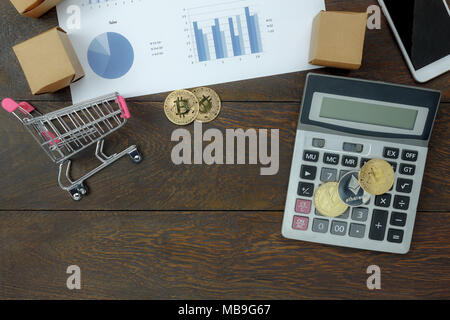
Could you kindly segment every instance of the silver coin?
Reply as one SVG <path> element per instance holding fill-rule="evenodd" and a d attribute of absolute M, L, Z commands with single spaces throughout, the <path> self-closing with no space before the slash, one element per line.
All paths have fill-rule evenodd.
<path fill-rule="evenodd" d="M 359 171 L 351 171 L 342 176 L 339 182 L 338 187 L 338 193 L 340 198 L 346 205 L 351 206 L 360 206 L 366 204 L 370 201 L 370 194 L 369 194 L 363 190 L 359 183 L 358 176 Z"/>

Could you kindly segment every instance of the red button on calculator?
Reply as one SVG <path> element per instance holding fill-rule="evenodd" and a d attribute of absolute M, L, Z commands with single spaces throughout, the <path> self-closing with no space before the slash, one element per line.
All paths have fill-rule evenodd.
<path fill-rule="evenodd" d="M 309 219 L 305 217 L 295 216 L 294 215 L 293 222 L 293 226 L 292 224 L 293 229 L 305 231 L 308 227 Z"/>
<path fill-rule="evenodd" d="M 297 199 L 296 202 L 295 211 L 298 213 L 309 214 L 311 210 L 311 204 L 312 204 L 311 200 Z"/>

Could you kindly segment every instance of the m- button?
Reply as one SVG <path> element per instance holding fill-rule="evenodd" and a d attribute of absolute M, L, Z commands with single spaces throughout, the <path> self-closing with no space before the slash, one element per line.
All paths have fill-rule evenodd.
<path fill-rule="evenodd" d="M 384 149 L 383 156 L 386 158 L 393 159 L 397 159 L 399 156 L 399 152 L 401 151 L 397 148 L 385 147 Z"/>

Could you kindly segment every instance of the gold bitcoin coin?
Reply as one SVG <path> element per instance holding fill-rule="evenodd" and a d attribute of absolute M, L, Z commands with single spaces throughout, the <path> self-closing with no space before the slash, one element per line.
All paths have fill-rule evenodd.
<path fill-rule="evenodd" d="M 338 194 L 338 182 L 327 182 L 318 188 L 314 195 L 314 203 L 317 210 L 323 215 L 329 217 L 337 217 L 343 214 L 349 208 L 340 198 Z"/>
<path fill-rule="evenodd" d="M 169 120 L 175 124 L 180 125 L 186 125 L 191 123 L 197 118 L 199 111 L 199 102 L 195 95 L 189 91 L 185 90 L 178 90 L 169 94 L 165 101 L 164 106 L 164 110 L 166 115 Z"/>
<path fill-rule="evenodd" d="M 394 181 L 394 171 L 391 165 L 387 161 L 379 159 L 373 159 L 364 164 L 359 173 L 359 182 L 362 188 L 368 193 L 374 195 L 379 195 L 383 194 L 387 192 L 392 188 Z"/>
<path fill-rule="evenodd" d="M 201 88 L 196 88 L 192 90 L 199 102 L 199 113 L 196 120 L 205 123 L 213 121 L 219 114 L 221 110 L 221 102 L 220 98 L 217 93 L 213 90 L 209 88 L 203 87 L 199 87 Z"/>

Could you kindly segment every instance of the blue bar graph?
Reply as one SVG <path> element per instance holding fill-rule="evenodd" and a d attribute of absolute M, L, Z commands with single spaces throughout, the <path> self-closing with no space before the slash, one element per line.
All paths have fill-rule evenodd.
<path fill-rule="evenodd" d="M 195 48 L 199 62 L 222 59 L 241 56 L 249 54 L 263 53 L 262 39 L 258 13 L 251 13 L 249 6 L 240 9 L 233 14 L 217 17 L 210 17 L 215 14 L 210 12 L 204 13 L 196 19 L 192 19 L 192 32 L 195 39 Z"/>
<path fill-rule="evenodd" d="M 202 30 L 198 28 L 198 26 L 197 22 L 194 22 L 193 24 L 198 54 L 199 61 L 206 61 L 207 59 L 206 50 L 204 38 L 203 32 Z"/>
<path fill-rule="evenodd" d="M 244 55 L 245 53 L 244 41 L 242 29 L 241 18 L 238 14 L 236 17 L 237 26 L 239 34 L 239 42 L 241 55 Z"/>
<path fill-rule="evenodd" d="M 223 35 L 220 29 L 219 19 L 215 19 L 215 24 L 212 28 L 214 44 L 217 59 L 221 59 L 225 57 L 224 50 L 225 49 L 223 46 L 224 43 L 222 35 Z"/>
<path fill-rule="evenodd" d="M 235 34 L 233 20 L 231 17 L 228 19 L 230 31 L 232 42 L 232 44 L 234 56 L 240 56 L 241 54 L 241 44 L 239 38 L 240 36 Z"/>
<path fill-rule="evenodd" d="M 251 15 L 250 14 L 249 7 L 245 7 L 245 12 L 248 29 L 250 41 L 251 52 L 253 53 L 257 53 L 262 52 L 261 38 L 260 34 L 258 18 L 257 14 Z"/>

